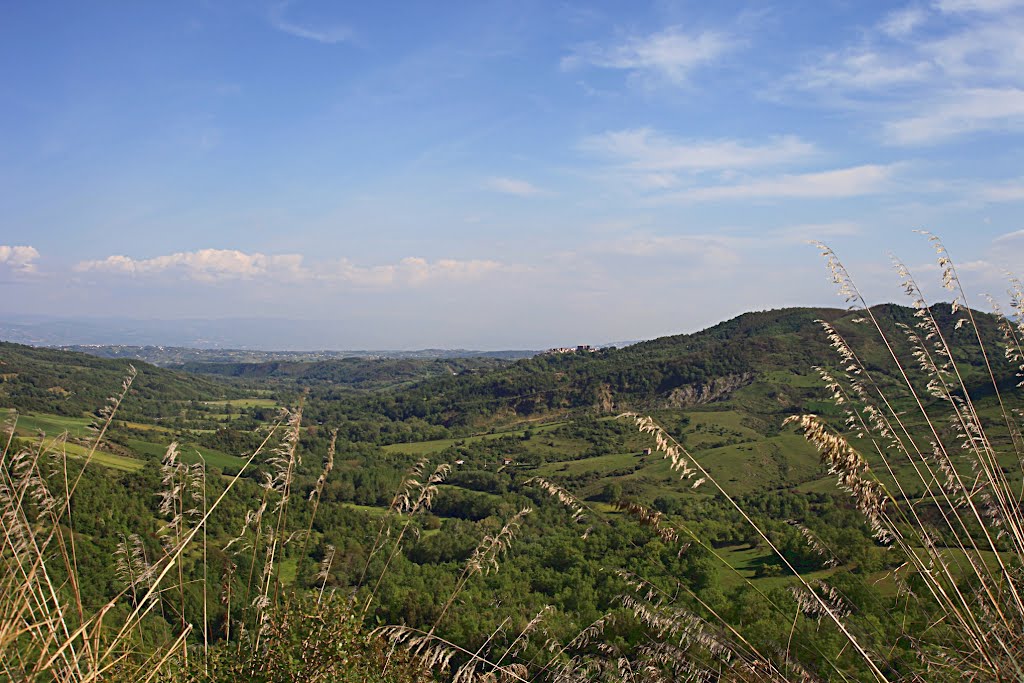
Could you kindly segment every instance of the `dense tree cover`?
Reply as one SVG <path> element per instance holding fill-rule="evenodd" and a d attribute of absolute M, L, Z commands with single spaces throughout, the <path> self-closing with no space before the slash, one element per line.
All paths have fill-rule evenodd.
<path fill-rule="evenodd" d="M 435 376 L 457 376 L 486 372 L 508 366 L 508 361 L 492 358 L 410 359 L 372 358 L 346 358 L 319 362 L 277 361 L 254 363 L 220 363 L 192 362 L 172 367 L 194 373 L 237 378 L 265 380 L 289 380 L 301 385 L 319 385 L 323 384 L 360 389 L 377 389 L 393 387 Z"/>

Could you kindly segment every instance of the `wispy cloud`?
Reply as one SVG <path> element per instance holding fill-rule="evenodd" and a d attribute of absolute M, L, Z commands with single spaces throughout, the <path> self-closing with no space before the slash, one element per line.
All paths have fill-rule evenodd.
<path fill-rule="evenodd" d="M 940 144 L 965 135 L 1024 130 L 1024 54 L 1019 37 L 1024 33 L 1024 0 L 941 0 L 930 4 L 914 4 L 891 12 L 853 43 L 816 56 L 815 60 L 784 81 L 787 88 L 822 95 L 825 102 L 877 117 L 882 138 L 888 144 L 914 146 Z"/>
<path fill-rule="evenodd" d="M 892 121 L 886 124 L 884 130 L 887 141 L 900 145 L 916 145 L 933 143 L 974 132 L 993 130 L 1018 130 L 1024 127 L 1024 90 L 1013 88 L 996 89 L 991 88 L 965 90 L 949 93 L 943 101 L 924 108 L 926 113 L 916 116 Z"/>
<path fill-rule="evenodd" d="M 393 264 L 363 266 L 344 258 L 307 265 L 302 255 L 249 253 L 236 250 L 204 249 L 190 252 L 181 252 L 144 259 L 137 259 L 122 255 L 113 255 L 104 259 L 79 262 L 73 269 L 81 273 L 102 273 L 140 277 L 171 276 L 207 284 L 220 282 L 256 279 L 280 283 L 316 282 L 322 284 L 344 284 L 367 288 L 399 286 L 418 286 L 430 283 L 469 281 L 506 267 L 497 261 L 477 259 L 440 259 L 432 262 L 420 257 L 407 257 Z"/>
<path fill-rule="evenodd" d="M 616 240 L 601 242 L 592 247 L 593 251 L 618 256 L 640 257 L 645 259 L 660 258 L 670 258 L 674 263 L 692 269 L 704 269 L 723 270 L 738 266 L 742 262 L 743 251 L 755 246 L 758 240 L 747 237 L 708 233 L 704 234 L 670 235 L 628 235 Z"/>
<path fill-rule="evenodd" d="M 661 196 L 663 201 L 674 202 L 702 202 L 741 199 L 806 199 L 843 198 L 880 193 L 888 188 L 897 166 L 897 164 L 884 165 L 866 165 L 813 173 L 791 174 L 751 180 L 747 182 L 725 185 L 697 187 Z"/>
<path fill-rule="evenodd" d="M 1018 230 L 1000 235 L 993 240 L 995 243 L 1024 241 L 1024 230 Z"/>
<path fill-rule="evenodd" d="M 737 41 L 726 34 L 714 31 L 688 33 L 678 26 L 672 26 L 662 31 L 643 36 L 632 36 L 614 45 L 604 45 L 589 43 L 577 47 L 561 60 L 561 66 L 565 71 L 587 66 L 628 71 L 633 73 L 658 76 L 676 84 L 684 83 L 695 69 L 712 63 L 736 47 Z"/>
<path fill-rule="evenodd" d="M 936 6 L 940 11 L 948 13 L 959 13 L 974 12 L 985 13 L 1002 12 L 1016 8 L 1024 7 L 1022 0 L 938 0 Z"/>
<path fill-rule="evenodd" d="M 970 22 L 965 28 L 919 43 L 917 47 L 921 53 L 941 68 L 941 83 L 947 81 L 954 85 L 1021 85 L 1024 65 L 1024 52 L 1021 48 L 1020 36 L 1024 29 L 1024 18 L 1015 13 L 995 18 L 985 18 Z"/>
<path fill-rule="evenodd" d="M 837 222 L 793 225 L 773 230 L 769 233 L 770 237 L 789 242 L 801 242 L 809 240 L 822 240 L 830 238 L 856 236 L 862 234 L 862 227 L 855 222 L 843 221 Z"/>
<path fill-rule="evenodd" d="M 808 158 L 815 153 L 815 146 L 795 136 L 772 137 L 765 144 L 751 144 L 731 139 L 709 140 L 678 140 L 650 128 L 635 128 L 608 132 L 586 138 L 579 144 L 582 150 L 607 157 L 632 169 L 644 171 L 683 171 L 696 172 L 712 170 L 733 170 L 775 165 Z"/>
<path fill-rule="evenodd" d="M 488 189 L 498 192 L 523 197 L 529 197 L 546 196 L 552 194 L 551 192 L 541 188 L 525 180 L 506 177 L 494 177 L 487 179 L 484 185 Z"/>
<path fill-rule="evenodd" d="M 789 81 L 793 86 L 802 90 L 868 91 L 900 85 L 925 82 L 939 71 L 931 60 L 890 54 L 871 47 L 856 46 L 824 55 L 816 63 L 801 70 Z"/>
<path fill-rule="evenodd" d="M 885 34 L 894 37 L 906 37 L 915 31 L 919 26 L 925 22 L 928 16 L 927 12 L 921 7 L 912 6 L 893 11 L 884 17 L 879 27 Z"/>
<path fill-rule="evenodd" d="M 988 184 L 977 191 L 977 193 L 982 199 L 992 202 L 1005 202 L 1024 201 L 1024 179 L 1019 179 L 1015 181 L 993 184 Z"/>
<path fill-rule="evenodd" d="M 294 36 L 327 44 L 333 44 L 352 41 L 355 35 L 353 29 L 348 25 L 339 23 L 314 25 L 293 20 L 286 17 L 290 2 L 282 2 L 272 7 L 269 13 L 269 20 L 272 26 L 278 30 Z"/>
<path fill-rule="evenodd" d="M 0 245 L 0 266 L 4 267 L 18 273 L 24 274 L 28 274 L 36 272 L 36 267 L 35 262 L 40 256 L 38 250 L 31 246 L 24 245 L 20 246 L 16 246 Z"/>

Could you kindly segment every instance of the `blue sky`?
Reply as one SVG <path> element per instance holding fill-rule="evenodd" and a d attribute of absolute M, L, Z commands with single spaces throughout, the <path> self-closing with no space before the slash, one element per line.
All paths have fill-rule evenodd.
<path fill-rule="evenodd" d="M 483 2 L 454 3 L 228 2 L 169 3 L 1 3 L 0 29 L 0 314 L 156 318 L 264 317 L 322 321 L 321 332 L 296 339 L 295 345 L 338 348 L 450 346 L 504 348 L 637 339 L 696 329 L 750 309 L 840 303 L 808 238 L 832 244 L 873 301 L 899 299 L 888 255 L 895 252 L 924 280 L 936 276 L 929 245 L 913 228 L 941 234 L 973 292 L 999 295 L 1024 254 L 1024 4 L 1011 0 L 937 0 L 930 2 L 641 3 Z"/>

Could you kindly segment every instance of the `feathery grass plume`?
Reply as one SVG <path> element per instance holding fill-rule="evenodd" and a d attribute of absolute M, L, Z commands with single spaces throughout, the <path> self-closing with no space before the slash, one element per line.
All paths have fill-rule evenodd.
<path fill-rule="evenodd" d="M 80 578 L 74 552 L 73 500 L 90 454 L 72 484 L 68 471 L 63 439 L 40 443 L 39 449 L 11 449 L 11 438 L 0 455 L 0 529 L 3 538 L 0 553 L 0 673 L 13 680 L 39 680 L 82 683 L 102 680 L 115 675 L 124 680 L 147 680 L 166 673 L 173 659 L 187 657 L 185 643 L 193 627 L 186 625 L 166 643 L 147 642 L 145 652 L 139 650 L 143 621 L 159 602 L 158 596 L 175 588 L 162 583 L 179 563 L 182 554 L 260 452 L 262 445 L 229 481 L 215 501 L 164 556 L 151 563 L 137 533 L 122 537 L 115 554 L 114 569 L 126 586 L 99 608 L 85 609 L 79 586 Z M 173 492 L 162 501 L 172 517 L 164 525 L 181 523 L 190 513 L 183 506 L 196 489 L 181 485 L 176 459 L 176 452 L 164 473 Z M 134 372 L 125 379 L 121 392 L 102 413 L 105 421 L 92 445 L 93 454 L 134 378 Z M 47 479 L 52 479 L 64 489 L 54 496 Z"/>
<path fill-rule="evenodd" d="M 500 666 L 507 657 L 516 657 L 521 654 L 528 644 L 530 635 L 540 626 L 546 616 L 554 610 L 554 607 L 550 605 L 544 605 L 524 627 L 498 660 L 495 665 Z M 524 666 L 523 671 L 527 670 Z"/>
<path fill-rule="evenodd" d="M 338 430 L 334 429 L 331 433 L 331 438 L 326 457 L 323 469 L 315 484 L 314 488 L 310 493 L 309 500 L 318 503 L 322 494 L 323 489 L 330 474 L 333 469 L 335 456 Z"/>
<path fill-rule="evenodd" d="M 832 587 L 822 581 L 813 581 L 809 589 L 802 586 L 790 586 L 788 590 L 796 601 L 800 612 L 810 618 L 817 620 L 819 624 L 826 615 L 822 607 L 822 602 L 827 603 L 832 612 L 845 619 L 853 610 L 847 601 Z M 815 593 L 818 599 L 810 595 L 811 590 Z"/>
<path fill-rule="evenodd" d="M 184 539 L 202 513 L 200 506 L 205 500 L 202 482 L 203 476 L 201 467 L 191 467 L 179 460 L 178 442 L 172 442 L 167 449 L 161 463 L 161 491 L 157 494 L 159 499 L 158 511 L 166 520 L 159 532 L 167 556 L 172 555 L 182 544 Z M 183 630 L 186 625 L 184 576 L 182 564 L 178 564 L 178 585 L 180 626 Z"/>
<path fill-rule="evenodd" d="M 137 599 L 136 591 L 139 586 L 147 587 L 153 577 L 153 567 L 148 560 L 142 538 L 135 532 L 126 537 L 122 534 L 115 555 L 115 571 L 119 579 L 132 590 L 133 603 Z"/>
<path fill-rule="evenodd" d="M 114 417 L 128 393 L 138 373 L 134 365 L 128 363 L 126 376 L 122 381 L 121 392 L 108 398 L 106 404 L 97 411 L 98 419 L 89 425 L 89 429 L 95 432 L 95 437 L 85 458 L 83 466 L 70 490 L 72 494 L 81 480 L 86 466 L 90 463 L 112 422 Z"/>
<path fill-rule="evenodd" d="M 467 564 L 470 573 L 480 573 L 486 575 L 493 571 L 499 571 L 499 557 L 509 550 L 513 539 L 521 527 L 523 518 L 532 512 L 532 508 L 524 507 L 507 521 L 499 532 L 493 536 L 486 535 L 474 550 Z"/>
<path fill-rule="evenodd" d="M 282 411 L 281 421 L 285 423 L 285 429 L 281 440 L 268 461 L 273 473 L 269 482 L 270 490 L 278 494 L 273 510 L 278 514 L 275 526 L 267 526 L 265 556 L 261 578 L 259 595 L 252 603 L 257 610 L 258 622 L 261 626 L 265 623 L 265 606 L 270 605 L 270 588 L 275 587 L 275 601 L 280 584 L 279 578 L 276 572 L 279 546 L 288 540 L 287 527 L 287 518 L 295 473 L 301 464 L 301 456 L 298 449 L 301 433 L 303 407 L 301 402 L 295 411 Z M 256 631 L 256 644 L 258 645 L 262 632 L 262 627 Z"/>
<path fill-rule="evenodd" d="M 837 476 L 838 485 L 853 496 L 858 510 L 864 515 L 880 541 L 891 543 L 894 533 L 885 514 L 888 498 L 883 487 L 871 474 L 867 461 L 840 435 L 833 432 L 815 415 L 788 416 L 784 421 L 783 425 L 796 424 L 802 430 L 805 436 L 820 451 L 822 463 L 827 465 L 829 473 Z"/>
<path fill-rule="evenodd" d="M 220 603 L 224 608 L 225 613 L 224 620 L 225 643 L 231 643 L 232 610 L 232 589 L 234 577 L 237 570 L 237 564 L 228 557 L 226 557 L 221 583 Z"/>
<path fill-rule="evenodd" d="M 439 464 L 426 480 L 420 481 L 428 461 L 421 461 L 415 468 L 391 503 L 395 513 L 406 518 L 374 586 L 368 596 L 362 612 L 365 617 L 393 560 L 401 548 L 402 541 L 410 527 L 413 515 L 429 511 L 440 484 L 446 480 L 452 470 L 448 463 Z M 384 527 L 384 522 L 378 535 L 379 540 Z M 367 559 L 368 566 L 372 553 Z M 364 577 L 366 571 L 364 566 Z"/>
<path fill-rule="evenodd" d="M 681 446 L 673 439 L 656 423 L 652 417 L 627 412 L 619 415 L 618 418 L 625 418 L 633 421 L 641 433 L 648 433 L 654 436 L 657 450 L 662 453 L 664 458 L 669 460 L 671 470 L 680 472 L 680 479 L 692 479 L 697 472 L 693 465 L 693 461 Z M 707 477 L 702 477 L 692 486 L 695 488 L 705 482 Z"/>
<path fill-rule="evenodd" d="M 0 450 L 0 465 L 2 465 L 4 457 L 10 448 L 14 438 L 18 419 L 18 414 L 17 409 L 7 409 L 2 428 L 5 436 L 3 440 L 3 446 Z"/>
<path fill-rule="evenodd" d="M 273 471 L 271 486 L 279 495 L 274 508 L 283 516 L 291 495 L 291 487 L 296 469 L 301 465 L 301 456 L 298 447 L 301 430 L 302 409 L 300 405 L 296 410 L 292 411 L 283 410 L 281 421 L 285 423 L 286 427 L 280 443 L 273 451 L 273 455 L 266 461 Z"/>
<path fill-rule="evenodd" d="M 510 665 L 497 666 L 478 655 L 436 635 L 411 627 L 399 625 L 390 625 L 376 628 L 371 632 L 372 636 L 383 638 L 396 645 L 401 645 L 418 658 L 424 667 L 442 672 L 448 670 L 452 659 L 457 656 L 466 656 L 491 669 L 487 675 L 494 675 L 497 680 L 530 683 L 530 679 L 525 677 L 525 673 L 520 666 Z"/>
<path fill-rule="evenodd" d="M 405 475 L 399 485 L 388 508 L 387 513 L 383 516 L 375 539 L 367 556 L 357 585 L 362 586 L 372 560 L 375 555 L 382 550 L 386 543 L 390 533 L 389 525 L 394 515 L 399 514 L 403 508 L 414 494 L 413 491 L 420 486 L 420 479 L 429 463 L 429 458 L 423 458 L 414 464 Z"/>
<path fill-rule="evenodd" d="M 664 516 L 662 512 L 648 508 L 638 503 L 624 500 L 614 502 L 615 508 L 630 515 L 642 525 L 652 529 L 665 543 L 671 546 L 679 545 L 677 556 L 681 556 L 689 547 L 689 543 L 679 543 L 680 537 L 678 530 L 664 523 Z"/>
<path fill-rule="evenodd" d="M 915 325 L 898 327 L 910 346 L 906 354 L 880 323 L 831 249 L 819 245 L 846 301 L 862 311 L 900 378 L 901 397 L 877 384 L 852 352 L 839 348 L 842 361 L 857 370 L 851 396 L 860 407 L 875 404 L 860 425 L 858 435 L 870 437 L 878 462 L 886 468 L 899 492 L 902 504 L 881 489 L 854 492 L 862 512 L 880 519 L 923 589 L 914 591 L 918 604 L 931 603 L 939 616 L 935 626 L 915 641 L 928 672 L 972 679 L 1000 680 L 1024 676 L 1024 645 L 1019 634 L 1024 630 L 1024 604 L 1017 565 L 1024 554 L 1024 518 L 1017 484 L 1012 484 L 1004 463 L 1011 458 L 1019 470 L 1024 462 L 1024 446 L 1017 414 L 1008 408 L 992 359 L 1001 356 L 1015 373 L 1021 372 L 1020 328 L 1007 323 L 996 306 L 997 323 L 1005 345 L 1003 352 L 991 354 L 948 251 L 936 236 L 923 233 L 935 248 L 942 286 L 954 294 L 949 313 L 956 321 L 944 329 L 907 268 L 896 260 L 901 286 L 913 301 Z M 808 431 L 815 417 L 798 418 L 809 439 L 820 446 L 854 490 L 868 471 L 856 463 L 839 435 L 827 435 L 821 422 Z M 978 389 L 964 376 L 959 359 L 969 352 L 979 359 L 1000 416 L 994 422 L 983 421 L 977 401 Z M 910 481 L 894 472 L 902 461 L 919 480 L 925 493 L 911 497 L 905 490 Z M 1011 281 L 1011 307 L 1020 306 L 1019 285 Z M 974 338 L 962 348 L 952 345 L 958 335 Z M 946 637 L 951 628 L 958 637 Z M 945 420 L 938 414 L 944 406 Z"/>
<path fill-rule="evenodd" d="M 574 496 L 565 489 L 541 477 L 533 477 L 524 482 L 524 486 L 536 486 L 554 498 L 571 511 L 571 517 L 574 522 L 581 522 L 587 512 L 584 505 Z"/>
<path fill-rule="evenodd" d="M 506 617 L 475 652 L 473 656 L 458 668 L 451 679 L 452 683 L 470 683 L 475 680 L 491 681 L 496 679 L 493 672 L 478 672 L 479 665 L 490 653 L 493 643 L 500 636 L 511 617 Z"/>
<path fill-rule="evenodd" d="M 838 566 L 839 561 L 835 556 L 808 527 L 795 520 L 786 520 L 788 524 L 796 528 L 804 539 L 806 543 L 818 556 L 823 558 L 825 567 L 830 568 Z"/>
<path fill-rule="evenodd" d="M 321 583 L 318 599 L 318 603 L 322 600 L 323 596 L 336 553 L 336 547 L 332 545 L 328 544 L 326 548 L 325 556 L 321 562 L 319 571 L 313 579 Z"/>
<path fill-rule="evenodd" d="M 520 529 L 524 518 L 533 511 L 530 507 L 524 507 L 507 521 L 497 534 L 484 536 L 467 561 L 462 573 L 457 581 L 454 589 L 435 620 L 429 632 L 433 634 L 447 612 L 469 580 L 475 574 L 487 574 L 498 571 L 500 565 L 499 558 L 510 549 L 512 541 Z"/>
<path fill-rule="evenodd" d="M 648 629 L 645 643 L 638 648 L 637 661 L 643 665 L 642 670 L 656 680 L 674 680 L 791 681 L 795 672 L 799 680 L 807 680 L 806 671 L 791 659 L 788 652 L 776 654 L 778 664 L 753 645 L 742 633 L 683 583 L 677 581 L 673 595 L 633 573 L 619 569 L 616 573 L 633 591 L 634 595 L 625 595 L 627 606 Z M 688 594 L 691 600 L 717 622 L 718 626 L 677 602 L 680 593 Z"/>

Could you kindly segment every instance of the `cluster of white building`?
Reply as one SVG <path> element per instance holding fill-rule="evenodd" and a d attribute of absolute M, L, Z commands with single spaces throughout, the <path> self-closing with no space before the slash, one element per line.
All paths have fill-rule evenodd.
<path fill-rule="evenodd" d="M 576 347 L 559 347 L 550 349 L 544 353 L 551 354 L 580 353 L 585 353 L 589 352 L 592 353 L 597 351 L 598 349 L 588 344 L 586 345 L 579 345 Z"/>

